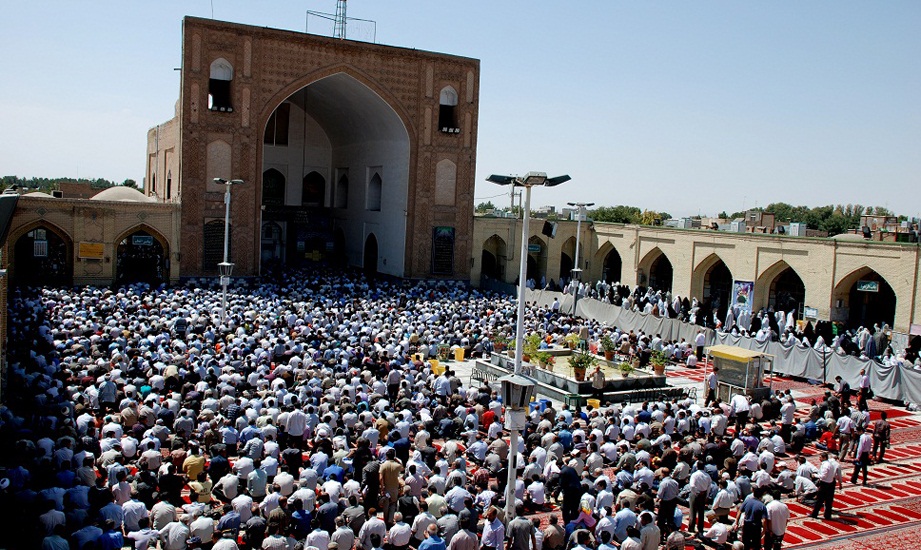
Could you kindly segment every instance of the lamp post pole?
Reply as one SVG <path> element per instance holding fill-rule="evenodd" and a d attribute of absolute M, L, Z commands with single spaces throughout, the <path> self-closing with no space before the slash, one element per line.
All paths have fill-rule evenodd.
<path fill-rule="evenodd" d="M 501 185 L 511 185 L 525 188 L 525 201 L 523 211 L 521 245 L 519 263 L 518 294 L 515 345 L 514 377 L 519 377 L 522 369 L 527 266 L 531 187 L 536 185 L 552 187 L 570 180 L 568 175 L 549 178 L 543 172 L 530 172 L 523 177 L 490 175 L 486 180 Z M 506 525 L 515 515 L 514 496 L 515 484 L 517 478 L 516 461 L 518 453 L 518 431 L 524 428 L 525 415 L 522 406 L 526 407 L 528 403 L 518 403 L 509 398 L 513 391 L 506 391 L 503 399 L 506 409 L 505 424 L 510 433 L 508 474 L 505 492 L 505 513 Z"/>
<path fill-rule="evenodd" d="M 224 239 L 223 248 L 223 260 L 219 266 L 219 272 L 222 289 L 221 316 L 221 322 L 224 323 L 227 315 L 227 289 L 234 264 L 229 263 L 229 241 L 230 219 L 231 191 L 231 186 L 245 183 L 240 179 L 228 180 L 221 178 L 215 178 L 214 182 L 225 187 L 225 193 L 224 197 L 225 207 Z"/>
<path fill-rule="evenodd" d="M 574 288 L 574 298 L 572 315 L 576 315 L 578 299 L 579 299 L 579 290 L 582 278 L 581 275 L 582 271 L 580 265 L 581 222 L 586 208 L 594 205 L 594 203 L 573 203 L 571 202 L 567 205 L 578 207 L 577 220 L 577 236 L 575 255 L 574 267 L 571 273 L 573 281 L 577 282 Z"/>
<path fill-rule="evenodd" d="M 514 374 L 518 374 L 521 372 L 523 360 L 523 339 L 526 291 L 527 261 L 528 253 L 529 213 L 531 190 L 531 186 L 525 186 L 525 203 L 523 212 L 521 245 L 519 261 L 519 273 L 518 296 L 516 324 Z"/>

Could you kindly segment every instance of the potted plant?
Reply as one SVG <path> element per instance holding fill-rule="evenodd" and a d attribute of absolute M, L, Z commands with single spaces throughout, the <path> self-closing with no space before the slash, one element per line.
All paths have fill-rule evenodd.
<path fill-rule="evenodd" d="M 618 367 L 621 374 L 623 378 L 629 377 L 635 370 L 634 366 L 628 362 L 624 361 L 624 362 L 619 363 Z"/>
<path fill-rule="evenodd" d="M 601 344 L 604 354 L 605 360 L 610 361 L 613 359 L 616 348 L 616 345 L 612 338 L 606 333 L 601 339 Z"/>
<path fill-rule="evenodd" d="M 523 360 L 529 362 L 540 349 L 541 339 L 540 335 L 536 333 L 531 333 L 524 337 L 523 346 Z"/>
<path fill-rule="evenodd" d="M 584 381 L 587 369 L 594 367 L 597 363 L 597 359 L 591 354 L 586 351 L 576 351 L 571 354 L 568 360 L 570 366 L 573 370 L 575 379 L 578 381 Z"/>
<path fill-rule="evenodd" d="M 581 343 L 581 339 L 579 334 L 573 332 L 568 334 L 564 337 L 564 341 L 568 346 L 570 350 L 575 350 L 577 346 Z"/>
<path fill-rule="evenodd" d="M 501 333 L 494 336 L 491 341 L 492 341 L 494 351 L 498 353 L 502 353 L 509 345 L 509 338 Z"/>
<path fill-rule="evenodd" d="M 555 360 L 553 355 L 547 351 L 537 351 L 533 356 L 540 366 L 552 372 Z"/>
<path fill-rule="evenodd" d="M 661 376 L 665 374 L 665 369 L 667 360 L 666 355 L 663 351 L 657 351 L 652 352 L 650 356 L 650 362 L 653 368 L 654 372 L 657 376 Z"/>

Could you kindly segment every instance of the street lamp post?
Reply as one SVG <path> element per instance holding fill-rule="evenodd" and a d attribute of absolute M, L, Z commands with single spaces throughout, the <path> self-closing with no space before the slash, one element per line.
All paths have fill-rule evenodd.
<path fill-rule="evenodd" d="M 581 229 L 581 222 L 585 212 L 585 208 L 593 206 L 596 203 L 578 203 L 568 202 L 567 204 L 572 207 L 578 207 L 577 222 L 577 236 L 574 267 L 572 271 L 572 280 L 577 282 L 574 293 L 573 311 L 573 315 L 576 315 L 579 292 L 579 287 L 581 284 L 581 278 L 582 271 L 580 267 L 580 251 Z"/>
<path fill-rule="evenodd" d="M 225 194 L 224 196 L 225 208 L 224 241 L 223 252 L 223 261 L 218 264 L 220 280 L 222 287 L 221 321 L 222 323 L 226 320 L 227 289 L 234 265 L 233 263 L 229 263 L 229 231 L 231 195 L 231 187 L 234 185 L 244 184 L 243 180 L 236 179 L 232 180 L 228 180 L 221 178 L 214 178 L 216 184 L 225 186 Z"/>
<path fill-rule="evenodd" d="M 503 391 L 508 387 L 509 396 L 503 395 L 503 401 L 506 407 L 506 424 L 510 434 L 510 444 L 508 477 L 505 494 L 506 505 L 505 518 L 508 523 L 514 516 L 514 490 L 516 475 L 516 460 L 518 453 L 518 433 L 524 426 L 521 408 L 527 406 L 527 401 L 520 406 L 512 402 L 514 389 L 522 380 L 529 382 L 527 378 L 520 376 L 522 368 L 526 278 L 531 187 L 536 186 L 553 187 L 570 180 L 570 176 L 566 175 L 550 178 L 544 172 L 529 172 L 523 177 L 494 175 L 488 176 L 487 181 L 501 185 L 511 185 L 525 188 L 525 200 L 523 214 L 521 245 L 519 261 L 518 296 L 515 343 L 514 382 L 509 384 L 503 383 Z M 528 400 L 533 390 L 533 381 L 527 394 Z"/>

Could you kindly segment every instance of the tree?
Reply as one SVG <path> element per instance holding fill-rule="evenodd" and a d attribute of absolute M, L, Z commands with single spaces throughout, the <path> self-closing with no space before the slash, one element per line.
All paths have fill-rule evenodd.
<path fill-rule="evenodd" d="M 122 184 L 123 186 L 132 188 L 136 189 L 138 188 L 137 183 L 135 180 L 131 179 L 126 179 Z"/>
<path fill-rule="evenodd" d="M 613 207 L 600 207 L 596 209 L 588 211 L 588 217 L 597 222 L 626 223 L 640 223 L 642 219 L 642 212 L 640 208 L 631 206 L 618 205 Z"/>

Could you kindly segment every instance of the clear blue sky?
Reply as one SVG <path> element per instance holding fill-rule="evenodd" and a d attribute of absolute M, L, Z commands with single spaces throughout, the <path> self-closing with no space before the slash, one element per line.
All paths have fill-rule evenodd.
<path fill-rule="evenodd" d="M 813 206 L 832 203 L 880 204 L 905 215 L 921 215 L 921 1 L 812 1 L 808 2 L 506 1 L 349 0 L 349 16 L 377 20 L 377 42 L 475 57 L 482 60 L 476 202 L 503 191 L 483 180 L 490 173 L 522 173 L 533 170 L 574 177 L 564 188 L 535 190 L 534 206 L 587 200 L 602 204 L 628 204 L 682 215 L 736 210 L 777 201 Z M 43 1 L 6 3 L 0 25 L 3 47 L 0 57 L 0 175 L 101 177 L 114 180 L 143 178 L 146 129 L 171 117 L 178 94 L 181 19 L 185 15 L 211 17 L 212 1 Z M 334 12 L 335 1 L 212 0 L 215 19 L 304 31 L 306 10 Z"/>

